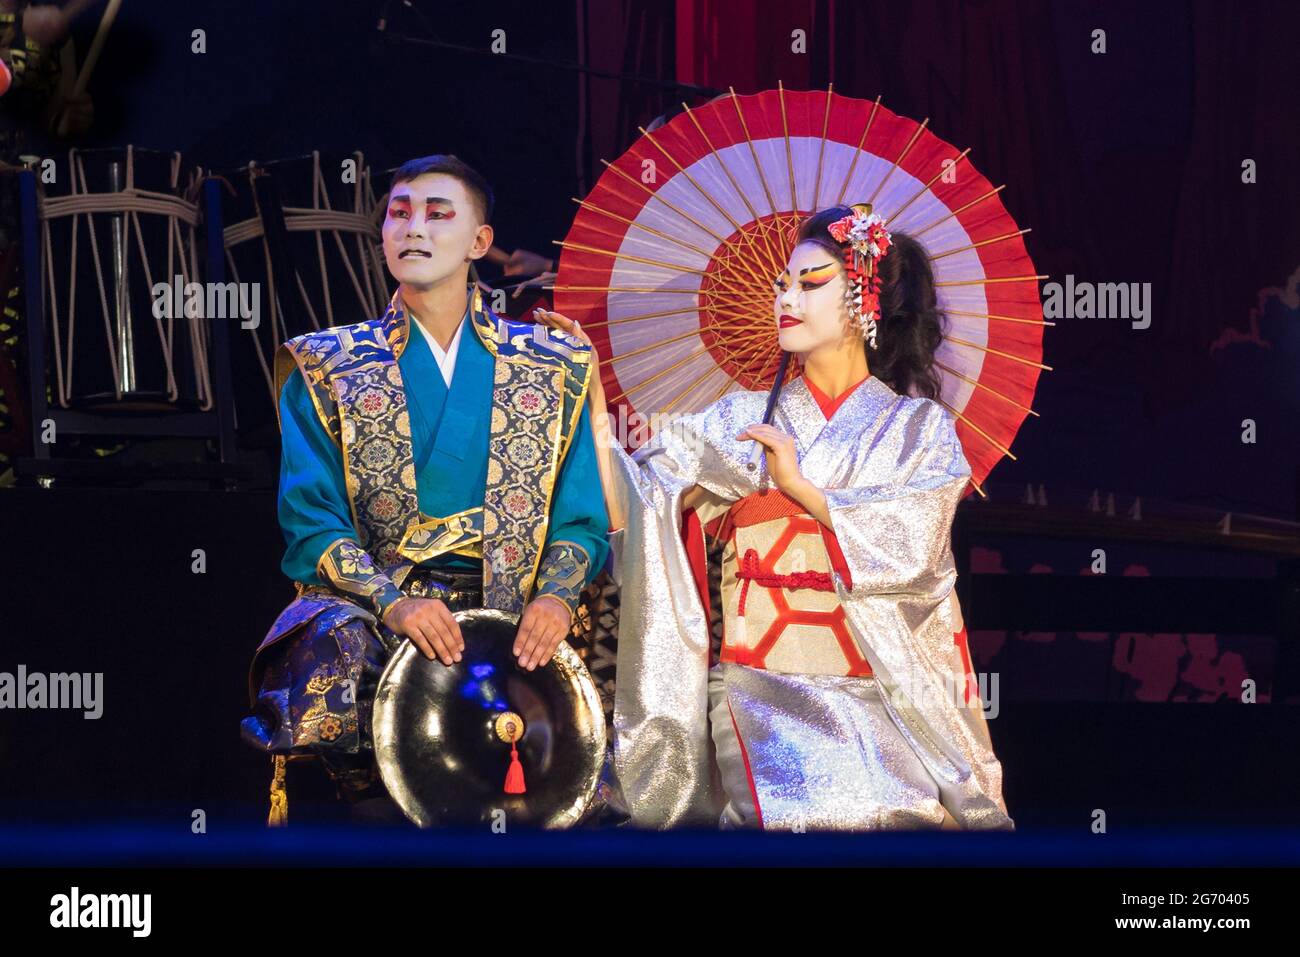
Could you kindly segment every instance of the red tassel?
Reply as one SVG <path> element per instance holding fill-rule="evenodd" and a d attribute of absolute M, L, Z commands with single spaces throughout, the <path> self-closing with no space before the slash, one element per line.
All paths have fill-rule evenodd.
<path fill-rule="evenodd" d="M 518 756 L 517 747 L 512 739 L 511 761 L 506 778 L 504 788 L 505 793 L 512 794 L 525 794 L 526 790 L 523 769 Z"/>

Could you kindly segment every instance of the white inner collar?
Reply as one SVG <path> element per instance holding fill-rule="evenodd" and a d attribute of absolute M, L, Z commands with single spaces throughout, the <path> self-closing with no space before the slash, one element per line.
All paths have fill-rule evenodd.
<path fill-rule="evenodd" d="M 459 346 L 465 323 L 463 318 L 445 352 L 430 332 L 412 315 L 411 320 L 413 324 L 417 326 L 424 337 L 438 365 L 445 383 L 450 388 L 452 381 Z"/>

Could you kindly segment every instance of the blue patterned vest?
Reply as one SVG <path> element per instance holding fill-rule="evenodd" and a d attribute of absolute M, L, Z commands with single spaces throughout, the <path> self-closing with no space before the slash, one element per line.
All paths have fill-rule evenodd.
<path fill-rule="evenodd" d="M 494 359 L 494 396 L 490 427 L 488 473 L 483 506 L 450 517 L 430 517 L 419 511 L 409 412 L 398 360 L 410 335 L 409 319 L 396 293 L 383 317 L 301 335 L 282 344 L 275 357 L 276 393 L 297 367 L 302 372 L 319 419 L 341 452 L 353 521 L 360 543 L 381 567 L 395 571 L 449 552 L 483 559 L 485 606 L 519 613 L 527 599 L 537 575 L 548 525 L 550 499 L 582 411 L 590 375 L 590 349 L 582 340 L 544 326 L 512 321 L 489 311 L 475 287 L 471 305 L 471 326 Z"/>

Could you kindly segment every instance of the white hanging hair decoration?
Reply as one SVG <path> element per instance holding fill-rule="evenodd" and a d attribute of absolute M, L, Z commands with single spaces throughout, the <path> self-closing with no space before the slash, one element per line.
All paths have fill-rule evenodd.
<path fill-rule="evenodd" d="M 848 278 L 846 300 L 851 318 L 859 332 L 872 348 L 876 348 L 877 320 L 879 316 L 881 283 L 876 266 L 892 246 L 892 236 L 884 227 L 885 219 L 873 213 L 871 204 L 854 204 L 851 208 L 853 212 L 828 225 L 828 232 L 837 242 L 848 244 L 845 250 L 845 267 Z"/>

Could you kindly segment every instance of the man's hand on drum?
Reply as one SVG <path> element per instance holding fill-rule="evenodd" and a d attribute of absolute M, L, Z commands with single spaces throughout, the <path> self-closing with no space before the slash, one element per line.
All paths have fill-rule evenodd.
<path fill-rule="evenodd" d="M 520 667 L 530 671 L 550 661 L 560 643 L 568 634 L 572 621 L 571 613 L 565 602 L 551 596 L 544 595 L 535 599 L 526 606 L 521 617 L 513 648 Z"/>
<path fill-rule="evenodd" d="M 393 603 L 384 614 L 384 624 L 394 633 L 410 639 L 420 652 L 432 661 L 436 657 L 445 665 L 449 666 L 461 660 L 465 645 L 458 623 L 443 602 L 437 599 L 406 597 Z"/>

